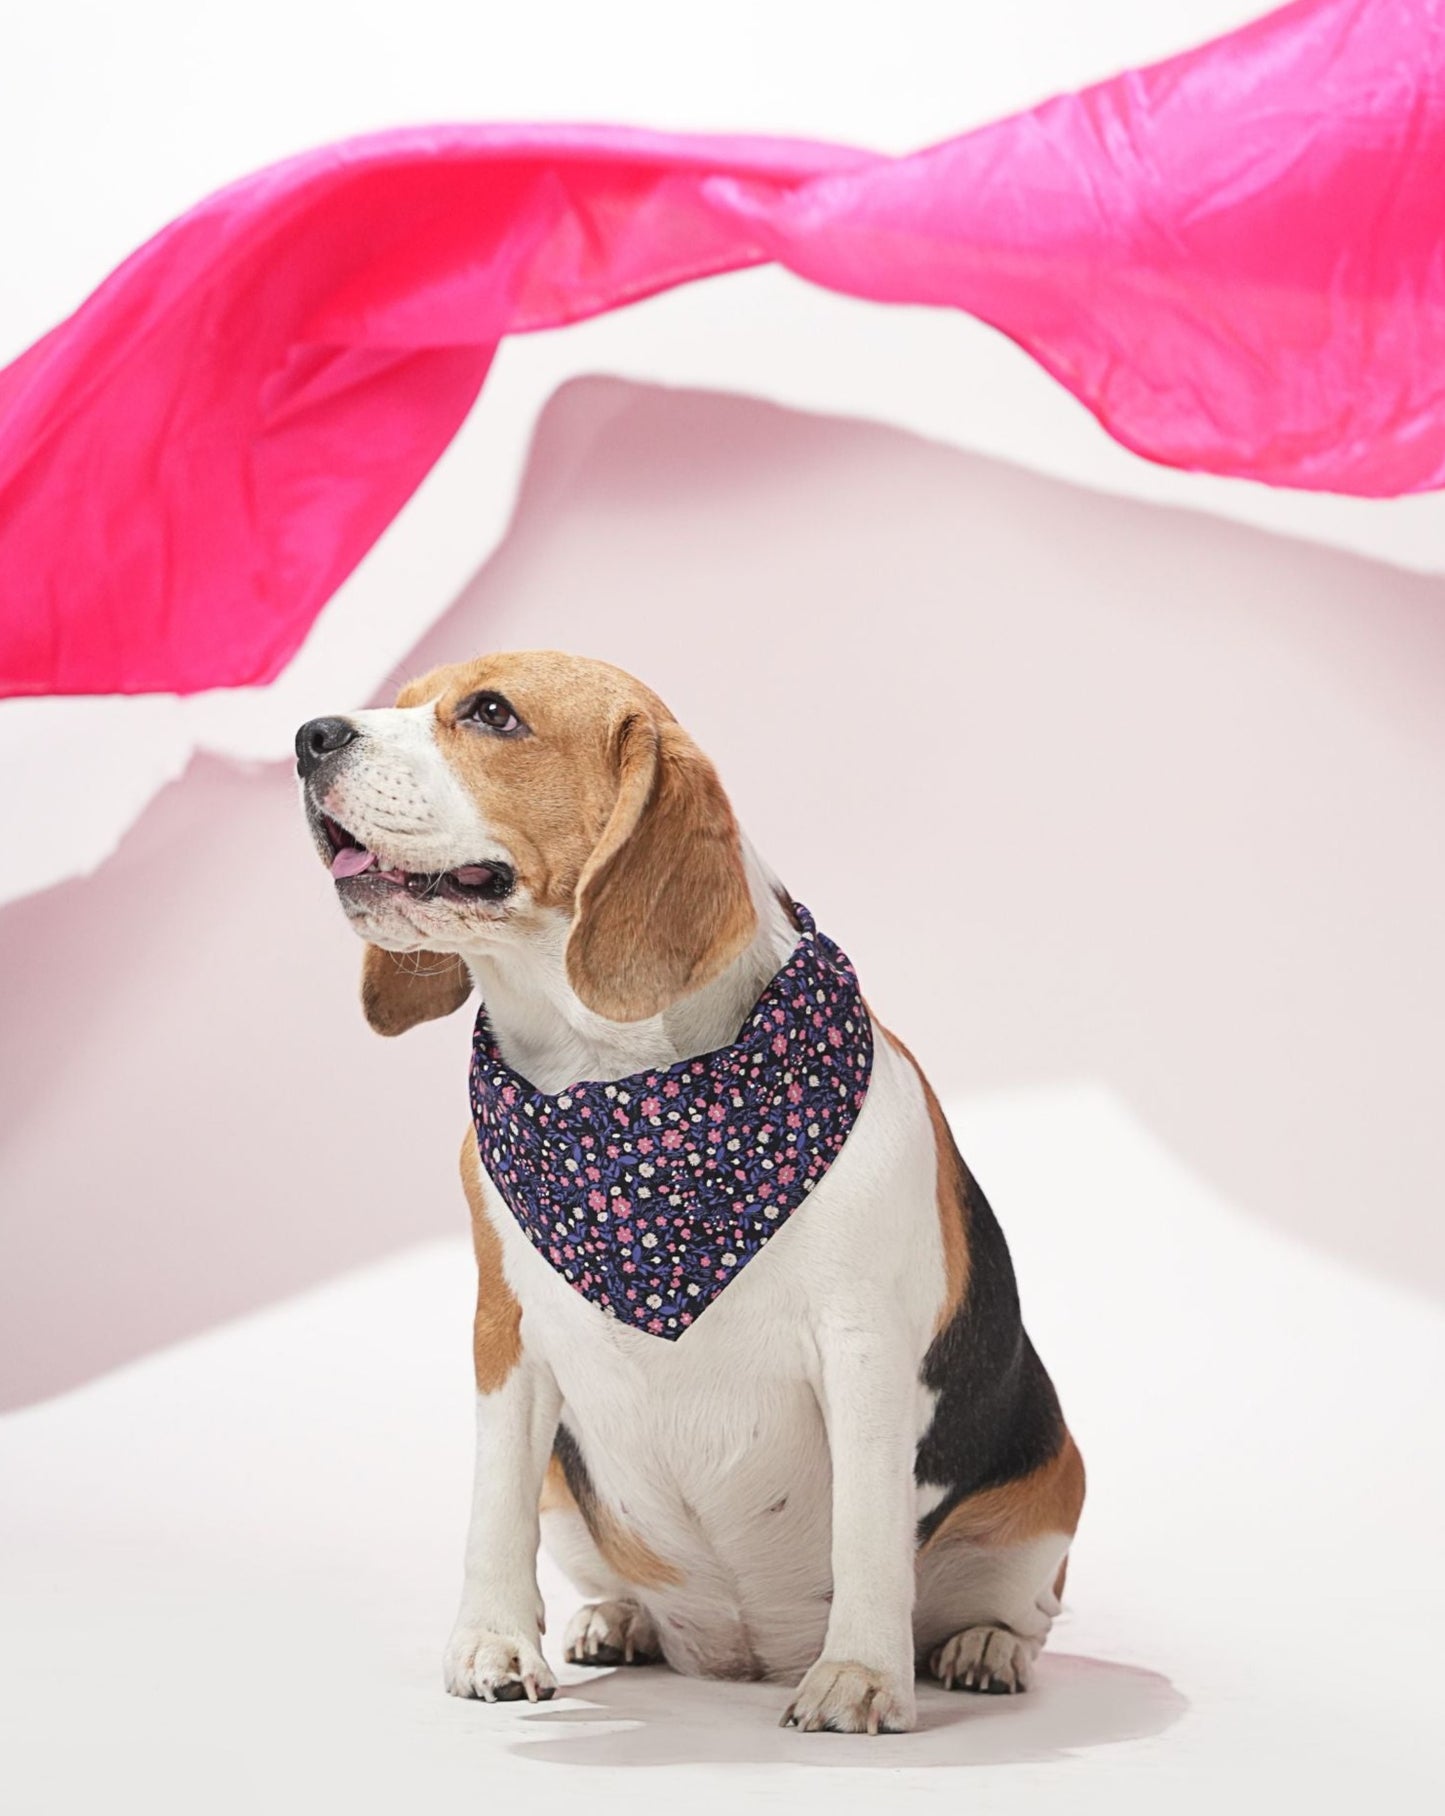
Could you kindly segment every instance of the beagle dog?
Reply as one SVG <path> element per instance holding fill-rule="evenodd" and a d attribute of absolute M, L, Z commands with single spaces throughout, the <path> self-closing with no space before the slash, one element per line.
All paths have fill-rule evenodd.
<path fill-rule="evenodd" d="M 583 1666 L 662 1661 L 683 1673 L 794 1684 L 782 1722 L 808 1731 L 899 1732 L 914 1726 L 916 1670 L 955 1690 L 1022 1692 L 1056 1613 L 1084 1491 L 1083 1466 L 1049 1379 L 1024 1330 L 1007 1245 L 909 1049 L 868 1015 L 847 961 L 798 908 L 740 831 L 714 768 L 654 693 L 611 665 L 549 651 L 500 653 L 431 673 L 403 689 L 394 708 L 309 721 L 296 736 L 303 808 L 343 910 L 364 943 L 362 1004 L 373 1029 L 392 1036 L 480 996 L 470 1126 L 460 1156 L 479 1272 L 474 1335 L 477 1461 L 460 1610 L 444 1657 L 447 1690 L 486 1701 L 552 1696 L 536 1570 L 539 1540 L 589 1600 L 567 1628 L 565 1658 Z M 656 1230 L 696 1252 L 659 1260 Z M 780 1165 L 777 1141 L 796 1141 L 797 1164 Z"/>

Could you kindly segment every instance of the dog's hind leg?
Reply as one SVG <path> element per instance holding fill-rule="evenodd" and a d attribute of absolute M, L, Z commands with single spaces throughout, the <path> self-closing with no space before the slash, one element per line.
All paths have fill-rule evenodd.
<path fill-rule="evenodd" d="M 1017 1693 L 1030 1687 L 1034 1664 L 1059 1610 L 1069 1548 L 1083 1498 L 1083 1468 L 1070 1438 L 1051 1464 L 1018 1481 L 980 1492 L 952 1508 L 920 1548 L 916 1561 L 915 1646 L 920 1663 L 947 1688 L 995 1694 Z"/>
<path fill-rule="evenodd" d="M 635 1600 L 611 1599 L 583 1604 L 569 1621 L 564 1640 L 564 1655 L 567 1662 L 592 1666 L 641 1665 L 659 1662 L 662 1655 L 656 1629 L 647 1611 Z"/>
<path fill-rule="evenodd" d="M 997 1694 L 1018 1693 L 1030 1687 L 1034 1665 L 1060 1606 L 1053 1584 L 1060 1579 L 1067 1537 L 1054 1535 L 1001 1549 L 958 1542 L 940 1545 L 919 1561 L 919 1605 L 915 1614 L 915 1634 L 920 1664 L 946 1688 Z"/>
<path fill-rule="evenodd" d="M 590 1598 L 569 1620 L 564 1637 L 564 1656 L 567 1662 L 591 1666 L 640 1665 L 660 1661 L 661 1648 L 652 1618 L 636 1597 L 635 1590 L 604 1559 L 570 1488 L 559 1459 L 553 1455 L 540 1501 L 542 1540 L 547 1551 L 577 1588 Z"/>

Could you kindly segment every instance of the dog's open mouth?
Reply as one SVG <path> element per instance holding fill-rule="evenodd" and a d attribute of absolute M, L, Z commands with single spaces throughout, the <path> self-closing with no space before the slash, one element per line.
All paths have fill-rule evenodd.
<path fill-rule="evenodd" d="M 475 901 L 498 901 L 510 893 L 516 880 L 510 867 L 500 861 L 463 865 L 444 872 L 421 872 L 386 866 L 375 853 L 359 845 L 352 834 L 327 815 L 321 815 L 321 824 L 331 849 L 330 872 L 337 882 L 356 878 L 401 887 L 413 895 L 424 897 L 446 896 L 453 899 Z"/>

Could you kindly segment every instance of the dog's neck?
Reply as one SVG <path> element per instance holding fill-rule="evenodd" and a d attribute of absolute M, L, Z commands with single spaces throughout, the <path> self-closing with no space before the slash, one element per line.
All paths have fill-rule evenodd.
<path fill-rule="evenodd" d="M 505 1062 L 540 1091 L 551 1094 L 581 1080 L 611 1080 L 670 1065 L 730 1044 L 763 990 L 789 956 L 799 937 L 781 888 L 744 841 L 744 859 L 758 926 L 750 945 L 714 981 L 652 1019 L 635 1023 L 613 1023 L 585 1008 L 565 974 L 565 950 L 571 919 L 563 914 L 529 937 L 463 952 Z"/>

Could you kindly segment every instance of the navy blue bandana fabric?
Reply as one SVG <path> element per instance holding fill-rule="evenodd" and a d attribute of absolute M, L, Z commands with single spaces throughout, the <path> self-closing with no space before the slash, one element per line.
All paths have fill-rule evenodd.
<path fill-rule="evenodd" d="M 561 1276 L 605 1313 L 661 1338 L 678 1339 L 813 1191 L 845 1143 L 866 1096 L 873 1058 L 872 1030 L 852 965 L 799 904 L 794 907 L 803 937 L 764 992 L 732 1045 L 711 1053 L 618 1081 L 578 1083 L 557 1094 L 543 1094 L 504 1063 L 482 1010 L 477 1014 L 471 1071 L 471 1101 L 482 1163 L 525 1234 Z"/>

